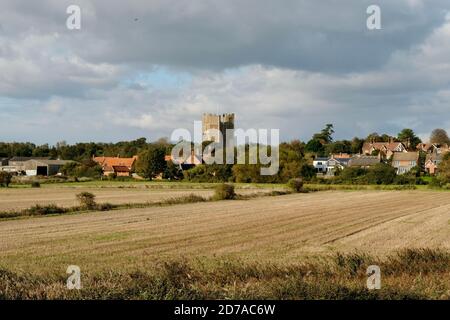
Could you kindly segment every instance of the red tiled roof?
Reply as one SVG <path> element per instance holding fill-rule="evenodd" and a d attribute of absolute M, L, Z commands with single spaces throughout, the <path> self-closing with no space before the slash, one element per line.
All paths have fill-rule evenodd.
<path fill-rule="evenodd" d="M 100 165 L 101 165 L 104 170 L 113 171 L 111 170 L 115 167 L 125 167 L 129 169 L 127 170 L 130 170 L 137 159 L 137 156 L 130 158 L 108 157 L 94 157 L 93 160 L 99 164 Z"/>
<path fill-rule="evenodd" d="M 373 147 L 376 150 L 380 150 L 384 148 L 384 146 L 387 150 L 394 151 L 403 143 L 399 142 L 373 142 L 375 143 L 366 142 L 363 146 L 363 150 L 366 150 Z"/>

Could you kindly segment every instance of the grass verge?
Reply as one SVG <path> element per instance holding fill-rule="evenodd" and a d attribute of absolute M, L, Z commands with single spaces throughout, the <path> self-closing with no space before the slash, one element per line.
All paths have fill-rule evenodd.
<path fill-rule="evenodd" d="M 67 290 L 66 285 L 67 275 L 36 276 L 32 274 L 18 273 L 0 268 L 0 299 L 277 299 L 335 299 L 340 300 L 395 299 L 450 299 L 450 255 L 447 251 L 426 249 L 407 249 L 395 253 L 383 259 L 376 258 L 363 253 L 339 254 L 330 257 L 294 264 L 244 263 L 240 261 L 223 259 L 190 261 L 184 260 L 160 261 L 145 271 L 122 272 L 112 271 L 99 274 L 82 274 L 82 290 Z M 381 290 L 370 290 L 366 289 L 367 267 L 374 264 L 381 267 Z"/>

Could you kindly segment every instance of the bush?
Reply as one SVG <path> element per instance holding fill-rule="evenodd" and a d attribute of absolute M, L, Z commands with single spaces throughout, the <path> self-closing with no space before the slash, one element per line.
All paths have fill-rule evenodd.
<path fill-rule="evenodd" d="M 400 185 L 412 185 L 416 184 L 416 177 L 412 175 L 406 174 L 402 174 L 404 175 L 399 175 L 395 177 L 394 182 L 395 184 Z"/>
<path fill-rule="evenodd" d="M 31 183 L 31 187 L 34 188 L 40 188 L 41 184 L 40 186 L 40 182 L 36 181 L 34 181 Z"/>
<path fill-rule="evenodd" d="M 51 204 L 43 206 L 39 205 L 36 205 L 27 209 L 24 211 L 24 215 L 39 215 L 58 214 L 65 213 L 67 210 L 65 208 L 59 207 L 54 204 Z"/>
<path fill-rule="evenodd" d="M 11 182 L 12 176 L 9 172 L 1 171 L 0 172 L 0 187 L 5 186 L 3 187 L 8 187 Z"/>
<path fill-rule="evenodd" d="M 108 211 L 112 210 L 118 206 L 116 205 L 114 205 L 110 203 L 101 203 L 103 204 L 98 204 L 96 207 L 97 210 L 102 211 Z"/>
<path fill-rule="evenodd" d="M 77 194 L 77 198 L 80 202 L 81 206 L 85 207 L 88 209 L 93 209 L 96 207 L 95 196 L 94 194 L 87 192 L 84 192 Z"/>
<path fill-rule="evenodd" d="M 381 163 L 374 166 L 368 170 L 367 177 L 369 183 L 372 184 L 392 184 L 397 175 L 396 174 L 396 170 L 391 165 Z"/>
<path fill-rule="evenodd" d="M 214 193 L 213 200 L 230 200 L 235 199 L 236 195 L 234 185 L 230 184 L 225 184 L 225 183 L 217 186 Z"/>
<path fill-rule="evenodd" d="M 181 197 L 168 199 L 160 203 L 162 204 L 173 205 L 178 204 L 193 203 L 204 202 L 207 200 L 206 199 L 200 196 L 193 194 L 189 194 L 191 195 L 183 196 Z"/>
<path fill-rule="evenodd" d="M 293 191 L 298 193 L 302 191 L 303 189 L 303 180 L 300 178 L 292 178 L 294 179 L 290 179 L 288 183 L 288 187 L 293 190 Z"/>

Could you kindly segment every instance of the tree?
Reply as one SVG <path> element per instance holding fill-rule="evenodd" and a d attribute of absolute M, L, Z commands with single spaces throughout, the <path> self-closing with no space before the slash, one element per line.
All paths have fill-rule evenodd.
<path fill-rule="evenodd" d="M 444 157 L 442 161 L 439 166 L 439 171 L 438 178 L 439 182 L 443 185 L 450 183 L 450 153 L 447 153 Z"/>
<path fill-rule="evenodd" d="M 450 139 L 446 131 L 446 130 L 438 128 L 438 129 L 433 130 L 430 137 L 430 143 L 435 144 L 450 144 Z"/>
<path fill-rule="evenodd" d="M 165 171 L 164 169 L 163 177 L 164 179 L 175 180 L 179 180 L 183 178 L 183 173 L 179 166 L 175 164 L 171 161 L 168 161 L 167 164 Z"/>
<path fill-rule="evenodd" d="M 305 163 L 301 166 L 300 171 L 300 176 L 306 180 L 310 180 L 312 178 L 316 176 L 316 170 L 313 166 L 306 163 Z"/>
<path fill-rule="evenodd" d="M 394 138 L 386 134 L 382 134 L 381 137 L 378 133 L 374 132 L 374 133 L 369 134 L 365 140 L 368 142 L 388 142 Z"/>
<path fill-rule="evenodd" d="M 76 195 L 76 196 L 80 203 L 82 207 L 85 207 L 90 210 L 96 208 L 95 195 L 89 192 L 83 192 Z"/>
<path fill-rule="evenodd" d="M 313 137 L 314 140 L 318 140 L 323 144 L 328 144 L 332 142 L 333 140 L 332 135 L 334 132 L 333 128 L 333 124 L 326 124 L 325 128 L 319 133 L 314 134 Z"/>
<path fill-rule="evenodd" d="M 417 137 L 412 129 L 406 128 L 405 127 L 398 135 L 398 140 L 404 142 L 410 150 L 414 150 L 417 145 L 422 142 L 420 138 Z"/>
<path fill-rule="evenodd" d="M 347 153 L 351 153 L 352 151 L 352 144 L 350 141 L 346 140 L 341 140 L 343 141 L 337 141 L 326 145 L 325 148 L 327 154 Z M 354 153 L 360 153 L 358 152 L 360 151 L 356 152 Z"/>
<path fill-rule="evenodd" d="M 351 153 L 354 154 L 359 154 L 361 151 L 364 143 L 364 139 L 361 139 L 357 137 L 354 137 L 351 142 Z"/>
<path fill-rule="evenodd" d="M 151 180 L 157 176 L 165 171 L 167 164 L 165 158 L 166 151 L 164 147 L 156 145 L 150 145 L 148 148 L 139 154 L 135 169 L 137 173 L 143 177 Z"/>
<path fill-rule="evenodd" d="M 324 148 L 324 147 L 320 140 L 316 139 L 312 139 L 306 144 L 305 149 L 308 152 L 310 152 L 318 154 L 323 154 L 325 149 Z"/>

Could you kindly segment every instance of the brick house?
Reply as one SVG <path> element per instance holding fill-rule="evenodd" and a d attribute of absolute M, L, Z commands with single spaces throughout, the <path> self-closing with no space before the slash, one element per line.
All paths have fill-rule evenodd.
<path fill-rule="evenodd" d="M 430 175 L 434 175 L 437 174 L 439 165 L 442 161 L 443 157 L 443 154 L 432 153 L 434 154 L 427 155 L 427 157 L 425 163 L 425 169 Z"/>
<path fill-rule="evenodd" d="M 365 142 L 363 145 L 362 149 L 362 153 L 365 155 L 373 155 L 373 154 L 376 150 L 382 157 L 386 159 L 390 159 L 393 154 L 396 153 L 400 152 L 404 153 L 407 152 L 406 146 L 401 142 L 394 142 L 390 141 L 392 142 Z"/>
<path fill-rule="evenodd" d="M 419 152 L 395 152 L 393 155 L 392 161 L 392 165 L 395 169 L 396 167 L 397 174 L 404 174 L 408 172 L 419 164 Z"/>
<path fill-rule="evenodd" d="M 118 176 L 130 176 L 134 170 L 134 166 L 136 161 L 138 157 L 134 156 L 130 158 L 110 157 L 95 157 L 94 155 L 93 160 L 97 163 L 102 167 L 103 175 L 108 176 L 112 174 L 116 174 Z"/>

